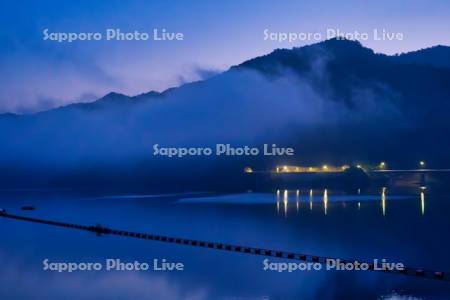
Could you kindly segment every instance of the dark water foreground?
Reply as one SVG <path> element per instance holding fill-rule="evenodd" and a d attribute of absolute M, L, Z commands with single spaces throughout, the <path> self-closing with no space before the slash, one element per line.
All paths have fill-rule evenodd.
<path fill-rule="evenodd" d="M 399 190 L 388 188 L 350 195 L 336 190 L 318 190 L 298 189 L 282 190 L 265 193 L 219 194 L 201 193 L 154 195 L 108 195 L 92 193 L 77 194 L 67 190 L 3 191 L 0 196 L 0 207 L 14 214 L 91 225 L 97 223 L 114 228 L 261 247 L 326 256 L 365 260 L 382 259 L 420 268 L 450 271 L 450 245 L 448 241 L 450 196 L 442 190 L 411 188 Z M 0 219 L 1 240 L 0 255 L 0 299 L 282 299 L 449 299 L 450 283 L 425 279 L 364 271 L 310 271 L 280 272 L 263 270 L 263 257 L 111 236 L 98 236 L 90 233 L 4 219 Z M 114 270 L 62 272 L 43 270 L 43 261 L 56 262 L 89 262 L 105 264 L 105 259 L 119 259 L 123 262 L 146 262 L 153 266 L 153 259 L 184 263 L 184 271 L 120 271 Z M 33 206 L 36 210 L 21 210 L 25 206 Z M 285 262 L 274 258 L 270 262 Z"/>

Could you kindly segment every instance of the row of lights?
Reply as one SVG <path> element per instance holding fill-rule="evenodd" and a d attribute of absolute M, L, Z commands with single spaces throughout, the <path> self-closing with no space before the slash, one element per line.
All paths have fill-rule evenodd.
<path fill-rule="evenodd" d="M 383 161 L 379 163 L 378 168 L 381 169 L 386 169 L 386 163 Z M 425 162 L 423 161 L 419 161 L 419 165 L 421 168 L 425 167 Z M 363 165 L 358 164 L 355 166 L 360 169 L 364 168 L 361 166 Z M 328 166 L 327 165 L 323 165 L 323 170 L 327 170 L 328 168 Z"/>
<path fill-rule="evenodd" d="M 379 166 L 378 164 L 379 169 L 385 169 L 386 167 L 386 163 L 384 162 L 380 162 Z M 425 162 L 423 161 L 419 161 L 419 167 L 421 168 L 425 167 Z M 359 164 L 358 167 L 360 167 Z"/>
<path fill-rule="evenodd" d="M 386 168 L 386 164 L 383 160 L 378 166 L 379 169 L 384 169 Z M 419 161 L 419 165 L 421 168 L 425 167 L 425 162 L 423 161 Z M 327 165 L 323 165 L 322 168 L 324 170 L 328 170 L 328 166 Z M 356 167 L 361 169 L 363 168 L 362 165 L 358 164 L 357 163 Z M 344 166 L 341 168 L 345 169 L 346 167 Z"/>
<path fill-rule="evenodd" d="M 383 161 L 379 163 L 378 168 L 381 169 L 386 169 L 387 164 Z M 253 169 L 249 167 L 244 168 L 244 172 L 248 173 L 252 173 L 253 171 Z M 423 161 L 419 161 L 419 164 L 420 168 L 424 168 L 425 166 L 425 162 Z M 326 164 L 322 166 L 322 168 L 325 172 L 326 171 L 330 168 Z M 282 168 L 283 171 L 287 171 L 288 169 L 287 165 Z M 355 166 L 358 168 L 361 169 L 363 168 L 362 165 L 359 164 Z M 348 168 L 348 166 L 342 166 L 343 171 L 344 170 Z M 313 167 L 309 167 L 309 171 L 313 171 Z M 279 168 L 277 168 L 277 172 L 279 172 Z"/>

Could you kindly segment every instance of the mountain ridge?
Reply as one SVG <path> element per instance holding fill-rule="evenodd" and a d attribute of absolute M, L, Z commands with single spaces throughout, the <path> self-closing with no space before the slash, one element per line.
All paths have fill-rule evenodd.
<path fill-rule="evenodd" d="M 338 60 L 346 59 L 342 63 L 364 63 L 369 57 L 382 60 L 393 63 L 405 65 L 414 65 L 438 68 L 446 70 L 450 70 L 450 46 L 439 45 L 403 53 L 391 55 L 387 55 L 382 53 L 375 53 L 372 49 L 365 47 L 358 41 L 334 38 L 313 44 L 289 49 L 285 48 L 278 48 L 267 54 L 253 58 L 231 67 L 222 73 L 218 74 L 218 76 L 228 72 L 245 68 L 255 69 L 268 75 L 274 75 L 277 71 L 274 66 L 268 67 L 268 60 L 280 65 L 282 67 L 287 67 L 299 71 L 311 71 L 308 61 L 321 53 L 325 56 L 327 51 L 339 56 L 334 58 Z M 191 83 L 187 83 L 179 87 L 172 87 L 167 89 L 162 92 L 151 91 L 132 96 L 112 91 L 94 101 L 85 103 L 74 103 L 38 112 L 26 114 L 5 113 L 0 115 L 2 117 L 11 114 L 19 116 L 37 114 L 55 110 L 65 109 L 74 107 L 87 109 L 100 107 L 108 103 L 120 104 L 137 103 L 141 100 L 145 100 L 162 97 L 171 92 Z M 290 65 L 288 61 L 293 58 L 297 59 L 294 65 Z M 432 58 L 433 56 L 437 51 L 439 59 Z M 193 83 L 203 82 L 209 79 L 192 82 Z M 298 60 L 298 55 L 303 56 Z M 371 62 L 375 64 L 378 62 Z"/>
<path fill-rule="evenodd" d="M 8 115 L 0 118 L 0 167 L 9 171 L 0 183 L 7 186 L 12 182 L 20 186 L 27 183 L 78 185 L 90 184 L 95 185 L 150 184 L 155 185 L 188 184 L 220 184 L 230 182 L 229 176 L 238 179 L 244 167 L 249 165 L 257 169 L 269 169 L 278 164 L 292 164 L 319 165 L 325 162 L 338 165 L 386 161 L 399 167 L 405 167 L 420 160 L 427 161 L 427 165 L 450 165 L 448 132 L 450 128 L 450 70 L 421 64 L 395 62 L 389 56 L 378 54 L 356 42 L 331 41 L 292 50 L 277 50 L 265 56 L 247 61 L 207 80 L 189 83 L 159 93 L 153 92 L 132 97 L 113 92 L 90 104 L 78 104 L 31 115 Z M 268 143 L 296 149 L 293 157 L 191 157 L 178 160 L 152 155 L 153 145 L 173 147 L 213 147 L 217 143 L 255 147 Z"/>

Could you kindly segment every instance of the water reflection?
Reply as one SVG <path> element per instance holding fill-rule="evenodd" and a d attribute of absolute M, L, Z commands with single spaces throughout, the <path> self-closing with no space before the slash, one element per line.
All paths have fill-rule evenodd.
<path fill-rule="evenodd" d="M 423 216 L 425 212 L 425 197 L 424 190 L 421 190 L 420 194 L 421 206 L 421 212 Z"/>
<path fill-rule="evenodd" d="M 283 200 L 284 206 L 284 213 L 285 217 L 287 217 L 288 203 L 288 190 L 284 190 Z"/>
<path fill-rule="evenodd" d="M 356 209 L 356 211 L 361 211 L 362 202 L 367 201 L 380 201 L 381 209 L 381 215 L 386 217 L 387 211 L 387 187 L 382 187 L 378 195 L 374 194 L 370 195 L 357 195 L 333 194 L 331 199 L 329 198 L 328 189 L 323 189 L 322 196 L 314 199 L 314 190 L 309 188 L 309 194 L 308 199 L 310 212 L 313 209 L 314 201 L 322 201 L 323 205 L 323 211 L 324 215 L 328 215 L 328 208 L 330 200 L 335 203 L 338 201 L 342 204 L 342 209 L 349 209 L 349 203 L 354 203 L 351 207 Z M 289 208 L 289 193 L 293 194 L 295 191 L 295 208 L 296 214 L 300 214 L 302 191 L 299 189 L 292 190 L 284 189 L 276 191 L 276 208 L 278 214 L 282 213 L 286 217 L 287 217 L 289 209 L 294 209 L 294 204 Z M 425 187 L 420 187 L 420 211 L 423 216 L 425 213 Z M 400 199 L 412 198 L 417 199 L 416 196 L 406 196 L 390 195 L 390 201 L 394 201 Z M 283 193 L 281 196 L 281 190 Z"/>
<path fill-rule="evenodd" d="M 280 209 L 280 190 L 277 190 L 276 197 L 276 203 L 277 209 L 277 213 L 279 213 Z"/>
<path fill-rule="evenodd" d="M 327 215 L 328 199 L 328 193 L 326 188 L 324 191 L 323 197 L 324 209 L 324 214 Z"/>
<path fill-rule="evenodd" d="M 450 208 L 449 194 L 434 194 L 434 189 L 408 191 L 408 197 L 400 198 L 393 188 L 389 190 L 391 218 L 384 218 L 380 213 L 381 187 L 369 194 L 357 195 L 330 189 L 330 194 L 326 192 L 333 214 L 325 216 L 320 206 L 325 192 L 323 188 L 312 191 L 309 187 L 298 191 L 304 215 L 286 219 L 275 213 L 273 199 L 281 206 L 283 188 L 273 190 L 271 194 L 263 193 L 212 196 L 210 202 L 202 202 L 208 197 L 201 197 L 199 202 L 181 204 L 163 199 L 159 201 L 138 200 L 104 201 L 106 200 L 83 201 L 73 196 L 52 195 L 54 200 L 38 200 L 20 195 L 15 203 L 7 193 L 0 207 L 21 214 L 84 224 L 98 223 L 131 230 L 152 232 L 203 240 L 223 240 L 233 243 L 347 258 L 385 257 L 392 262 L 404 262 L 409 265 L 427 268 L 448 270 L 450 245 L 445 237 L 450 227 L 450 219 L 445 217 Z M 450 288 L 443 282 L 369 272 L 310 272 L 284 273 L 259 271 L 262 259 L 252 255 L 234 255 L 212 250 L 190 249 L 173 244 L 137 241 L 133 239 L 99 238 L 81 233 L 10 221 L 0 223 L 2 235 L 0 261 L 13 257 L 13 265 L 9 263 L 0 276 L 0 299 L 60 299 L 67 286 L 76 287 L 89 283 L 90 291 L 98 292 L 94 298 L 101 300 L 109 298 L 128 299 L 127 295 L 136 294 L 136 298 L 177 299 L 191 295 L 207 299 L 220 299 L 232 295 L 244 295 L 248 298 L 259 298 L 300 299 L 341 298 L 350 299 L 401 299 L 403 296 L 385 296 L 391 290 L 405 291 L 405 299 L 446 299 Z M 130 276 L 118 274 L 111 284 L 106 274 L 96 272 L 59 275 L 43 271 L 37 267 L 44 257 L 59 259 L 68 257 L 76 261 L 103 261 L 105 257 L 116 257 L 124 261 L 147 261 L 149 257 L 162 257 L 186 263 L 186 271 L 161 273 L 129 272 Z M 8 287 L 21 280 L 31 282 L 23 287 L 32 294 L 21 297 L 11 296 Z M 21 198 L 39 208 L 34 212 L 20 212 Z M 427 200 L 427 217 L 438 222 L 426 222 L 421 214 L 421 203 Z M 170 286 L 174 291 L 159 297 L 152 295 L 152 291 L 160 293 L 161 287 Z M 316 202 L 315 212 L 308 212 L 306 201 Z M 405 234 L 405 224 L 414 229 L 414 235 Z M 137 293 L 127 287 L 151 287 Z M 286 192 L 292 202 L 297 187 Z M 333 292 L 324 296 L 323 290 L 333 285 Z M 90 244 L 84 251 L 77 251 L 77 246 Z M 345 212 L 340 204 L 343 200 L 348 203 Z M 211 264 L 223 272 L 211 272 Z M 39 286 L 48 285 L 49 289 L 36 288 L 36 280 Z M 357 202 L 366 206 L 358 212 Z M 107 282 L 114 290 L 103 289 Z M 73 298 L 84 298 L 85 294 L 76 294 Z M 230 275 L 225 280 L 220 273 Z M 294 204 L 287 208 L 294 211 Z M 119 296 L 114 288 L 120 288 Z M 246 282 L 242 286 L 235 282 Z"/>

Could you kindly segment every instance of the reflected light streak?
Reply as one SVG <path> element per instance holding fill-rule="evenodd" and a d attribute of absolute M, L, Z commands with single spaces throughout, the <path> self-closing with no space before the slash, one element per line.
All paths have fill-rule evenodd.
<path fill-rule="evenodd" d="M 382 212 L 383 216 L 385 216 L 386 210 L 386 187 L 383 187 L 382 189 L 381 200 Z"/>
<path fill-rule="evenodd" d="M 280 190 L 277 190 L 276 197 L 277 209 L 277 213 L 279 213 L 280 209 Z"/>
<path fill-rule="evenodd" d="M 425 195 L 423 189 L 420 193 L 421 207 L 421 212 L 423 216 L 425 212 Z"/>
<path fill-rule="evenodd" d="M 284 190 L 283 200 L 284 206 L 284 211 L 285 217 L 287 216 L 288 202 L 288 190 Z"/>

